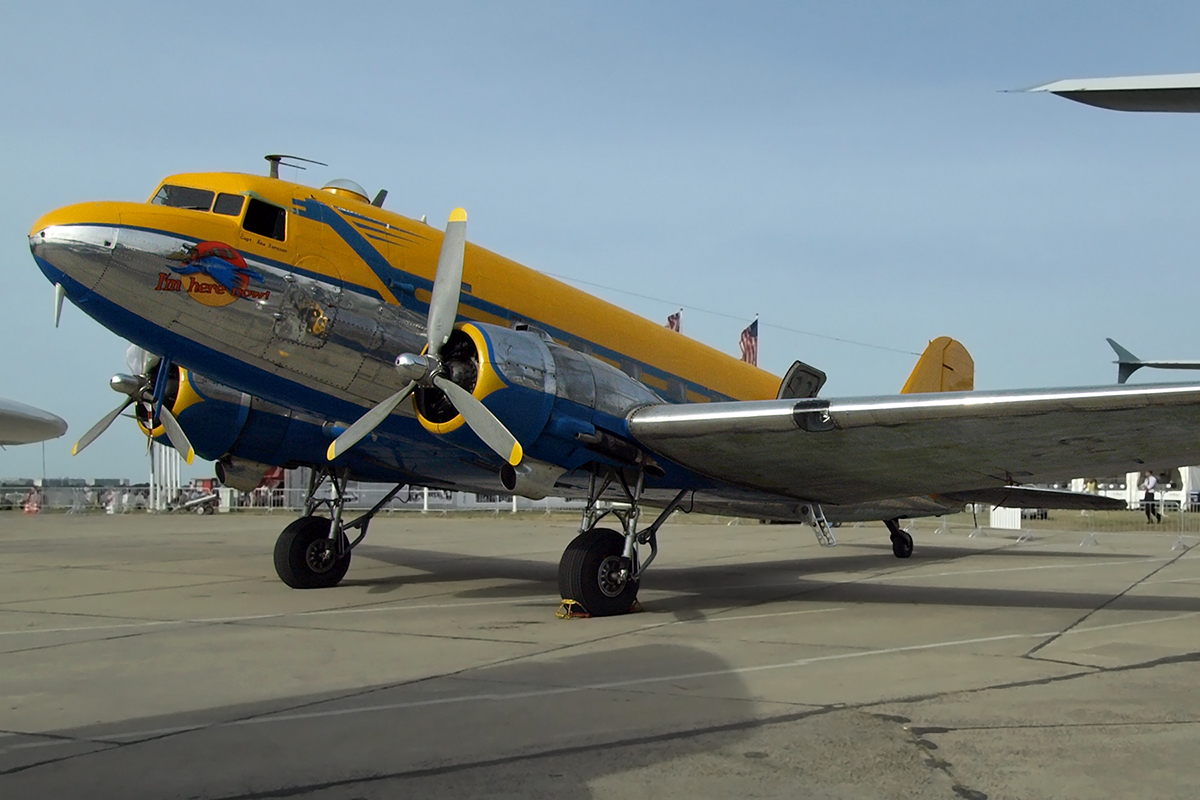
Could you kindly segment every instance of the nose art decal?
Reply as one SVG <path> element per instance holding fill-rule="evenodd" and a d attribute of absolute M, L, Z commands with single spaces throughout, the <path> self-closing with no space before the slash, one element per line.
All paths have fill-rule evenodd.
<path fill-rule="evenodd" d="M 216 307 L 228 305 L 240 298 L 255 300 L 269 300 L 270 291 L 260 291 L 249 288 L 251 280 L 262 285 L 263 275 L 247 267 L 243 256 L 234 248 L 222 242 L 206 241 L 193 245 L 185 245 L 179 253 L 169 256 L 169 261 L 179 263 L 167 265 L 170 271 L 160 272 L 154 291 L 185 292 L 193 299 L 207 306 Z"/>

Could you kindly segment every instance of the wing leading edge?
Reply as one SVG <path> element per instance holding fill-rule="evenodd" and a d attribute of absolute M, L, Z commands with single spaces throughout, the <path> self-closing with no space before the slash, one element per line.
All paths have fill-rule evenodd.
<path fill-rule="evenodd" d="M 647 407 L 634 412 L 629 419 L 632 435 L 654 452 L 705 475 L 742 486 L 821 503 L 848 504 L 922 495 L 943 495 L 1083 476 L 1120 474 L 1129 470 L 1167 468 L 1200 461 L 1200 383 L 1047 390 L 951 393 L 824 400 L 784 400 Z"/>
<path fill-rule="evenodd" d="M 1200 73 L 1173 74 L 1062 80 L 1024 90 L 1030 92 L 1046 92 L 1084 104 L 1111 110 L 1139 112 L 1200 113 Z"/>

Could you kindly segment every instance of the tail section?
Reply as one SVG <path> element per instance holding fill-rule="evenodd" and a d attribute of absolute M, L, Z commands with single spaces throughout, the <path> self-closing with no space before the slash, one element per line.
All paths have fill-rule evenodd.
<path fill-rule="evenodd" d="M 1111 338 L 1105 339 L 1116 353 L 1118 360 L 1118 384 L 1124 384 L 1135 371 L 1144 365 L 1142 361 Z"/>
<path fill-rule="evenodd" d="M 972 357 L 961 343 L 949 337 L 941 336 L 930 342 L 901 391 L 904 394 L 973 390 L 974 364 Z"/>

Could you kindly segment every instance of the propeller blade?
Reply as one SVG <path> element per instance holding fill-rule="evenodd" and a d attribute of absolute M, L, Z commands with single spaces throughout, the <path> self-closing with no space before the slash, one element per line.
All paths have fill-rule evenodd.
<path fill-rule="evenodd" d="M 464 209 L 458 208 L 451 213 L 446 229 L 432 290 L 427 328 L 429 352 L 436 356 L 451 335 L 457 317 L 462 281 L 465 244 L 465 234 L 467 215 Z"/>
<path fill-rule="evenodd" d="M 55 299 L 54 322 L 55 329 L 59 327 L 61 316 L 63 303 L 65 296 L 65 288 L 59 283 L 55 283 Z"/>
<path fill-rule="evenodd" d="M 523 450 L 520 444 L 498 418 L 469 392 L 444 376 L 438 375 L 433 378 L 434 384 L 446 394 L 472 430 L 492 449 L 514 467 L 523 459 Z"/>
<path fill-rule="evenodd" d="M 136 402 L 136 397 L 130 397 L 114 410 L 110 412 L 85 433 L 74 445 L 72 449 L 72 455 L 76 455 L 89 445 L 104 432 L 121 413 Z"/>
<path fill-rule="evenodd" d="M 195 452 L 188 438 L 173 413 L 164 404 L 159 413 L 160 419 L 164 426 L 169 440 L 178 452 L 183 456 L 186 463 L 190 465 L 194 460 Z"/>
<path fill-rule="evenodd" d="M 382 423 L 413 390 L 417 384 L 409 382 L 401 389 L 368 411 L 341 434 L 327 449 L 327 459 L 331 461 L 348 450 Z"/>

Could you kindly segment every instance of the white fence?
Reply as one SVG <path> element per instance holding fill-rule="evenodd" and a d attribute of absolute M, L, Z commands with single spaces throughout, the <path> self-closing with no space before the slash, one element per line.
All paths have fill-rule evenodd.
<path fill-rule="evenodd" d="M 20 510 L 35 506 L 42 511 L 115 514 L 154 511 L 147 487 L 118 487 L 22 487 L 0 488 L 0 510 Z M 486 495 L 406 486 L 381 509 L 382 513 L 409 512 L 479 512 L 582 511 L 584 501 L 549 498 L 535 501 L 509 495 Z M 186 503 L 207 496 L 202 490 L 187 489 L 173 498 L 168 509 L 194 513 L 299 513 L 304 507 L 306 489 L 260 489 L 247 493 L 225 488 L 214 490 L 217 501 L 210 504 L 192 504 L 190 508 L 179 508 Z M 345 507 L 349 512 L 364 511 L 373 507 L 391 490 L 389 486 L 378 484 L 350 485 Z M 329 498 L 329 488 L 326 484 L 317 497 Z"/>
<path fill-rule="evenodd" d="M 381 509 L 381 513 L 406 512 L 449 512 L 472 511 L 512 512 L 537 510 L 546 511 L 577 511 L 583 509 L 584 501 L 550 497 L 536 501 L 510 495 L 479 495 L 468 492 L 451 491 L 409 486 L 403 489 Z M 276 511 L 296 512 L 303 508 L 306 490 L 297 488 L 281 489 L 258 489 L 252 492 L 244 493 L 229 489 L 219 489 L 221 512 L 263 511 L 269 513 Z M 347 490 L 346 509 L 352 511 L 368 510 L 381 501 L 391 489 L 385 484 L 365 484 L 356 486 L 352 484 Z M 326 483 L 318 492 L 318 499 L 330 498 L 331 487 Z"/>

